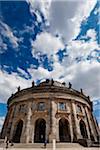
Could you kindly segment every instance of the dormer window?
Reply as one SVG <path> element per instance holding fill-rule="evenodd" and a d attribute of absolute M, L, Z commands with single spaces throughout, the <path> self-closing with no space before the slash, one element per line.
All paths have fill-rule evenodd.
<path fill-rule="evenodd" d="M 66 103 L 62 102 L 59 102 L 58 107 L 58 109 L 62 111 L 66 110 Z"/>
<path fill-rule="evenodd" d="M 39 104 L 38 102 L 38 110 L 40 111 L 44 111 L 45 109 L 45 103 L 44 102 L 40 102 Z"/>

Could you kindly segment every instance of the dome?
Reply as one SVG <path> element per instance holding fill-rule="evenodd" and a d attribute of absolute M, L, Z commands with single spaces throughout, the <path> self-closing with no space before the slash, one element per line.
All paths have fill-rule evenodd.
<path fill-rule="evenodd" d="M 78 91 L 72 88 L 72 85 L 69 81 L 69 83 L 68 87 L 67 87 L 65 82 L 61 83 L 62 82 L 54 81 L 52 78 L 51 80 L 47 79 L 45 79 L 47 80 L 40 83 L 37 85 L 33 84 L 33 81 L 32 83 L 32 87 L 20 90 L 20 87 L 18 87 L 18 91 L 14 94 L 12 94 L 10 98 L 9 98 L 7 103 L 9 107 L 9 104 L 11 104 L 16 100 L 18 100 L 19 102 L 20 97 L 23 97 L 23 95 L 28 95 L 32 94 L 34 95 L 36 93 L 63 93 L 72 95 L 76 96 L 75 95 L 82 98 L 89 103 L 89 105 L 91 104 L 89 96 L 84 95 L 82 88 L 81 91 Z M 19 100 L 18 98 L 19 96 Z"/>

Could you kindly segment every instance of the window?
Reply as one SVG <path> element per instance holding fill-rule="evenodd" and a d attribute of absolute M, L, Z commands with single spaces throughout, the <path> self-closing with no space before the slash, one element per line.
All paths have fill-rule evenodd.
<path fill-rule="evenodd" d="M 77 105 L 77 113 L 83 112 L 82 111 L 81 106 L 79 105 Z"/>
<path fill-rule="evenodd" d="M 45 109 L 45 103 L 44 102 L 40 102 L 39 104 L 38 102 L 38 110 L 40 111 L 44 111 Z"/>
<path fill-rule="evenodd" d="M 58 108 L 60 109 L 58 110 L 66 110 L 66 104 L 62 102 L 59 102 Z"/>
<path fill-rule="evenodd" d="M 19 107 L 19 112 L 23 113 L 27 111 L 26 110 L 25 104 L 21 104 Z"/>

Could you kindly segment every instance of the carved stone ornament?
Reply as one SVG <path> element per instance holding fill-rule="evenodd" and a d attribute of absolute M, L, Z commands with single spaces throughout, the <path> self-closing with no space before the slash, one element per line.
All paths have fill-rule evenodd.
<path fill-rule="evenodd" d="M 80 120 L 80 119 L 84 119 L 84 115 L 82 113 L 78 113 L 77 115 L 77 119 Z"/>
<path fill-rule="evenodd" d="M 69 113 L 63 113 L 57 112 L 55 116 L 57 118 L 62 118 L 62 117 L 70 119 L 69 118 Z"/>

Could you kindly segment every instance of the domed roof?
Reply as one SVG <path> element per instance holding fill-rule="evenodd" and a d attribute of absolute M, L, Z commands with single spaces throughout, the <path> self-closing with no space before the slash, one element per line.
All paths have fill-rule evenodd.
<path fill-rule="evenodd" d="M 60 93 L 58 92 L 63 93 L 65 93 L 73 95 L 80 97 L 84 99 L 90 103 L 90 99 L 88 95 L 88 97 L 84 95 L 82 88 L 81 91 L 78 91 L 72 88 L 72 84 L 69 82 L 68 88 L 65 83 L 66 82 L 60 83 L 62 82 L 54 81 L 53 79 L 49 80 L 51 79 L 46 79 L 46 80 L 42 82 L 37 85 L 34 84 L 34 80 L 32 83 L 32 87 L 24 89 L 21 90 L 19 86 L 18 89 L 18 91 L 14 94 L 12 94 L 10 98 L 8 100 L 7 104 L 9 105 L 12 100 L 16 98 L 20 97 L 24 95 L 28 95 L 29 93 L 31 94 L 35 93 L 33 94 L 38 93 L 44 93 L 42 92 L 46 93 L 48 92 L 51 93 L 57 93 L 55 92 Z"/>
<path fill-rule="evenodd" d="M 50 86 L 51 85 L 61 87 L 65 87 L 65 82 L 61 83 L 62 82 L 54 81 L 52 78 L 51 80 L 47 79 L 46 80 L 46 81 L 40 83 L 38 86 Z"/>

